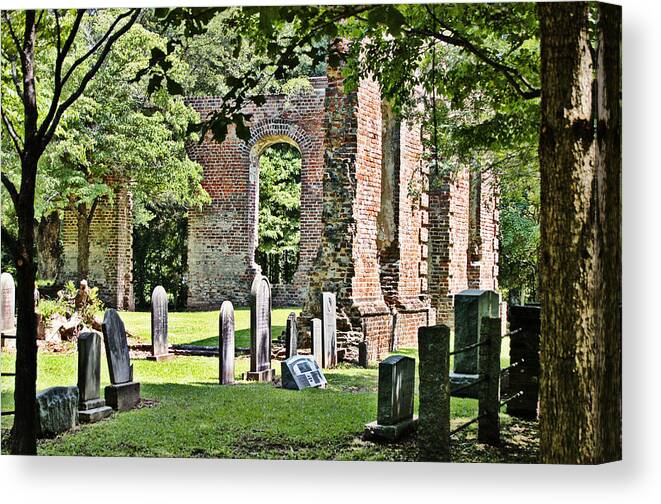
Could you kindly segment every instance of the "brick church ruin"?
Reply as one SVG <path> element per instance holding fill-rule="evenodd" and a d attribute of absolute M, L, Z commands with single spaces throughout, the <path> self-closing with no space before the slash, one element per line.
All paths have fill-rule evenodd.
<path fill-rule="evenodd" d="M 251 282 L 260 268 L 255 262 L 255 251 L 258 245 L 259 157 L 270 146 L 283 141 L 299 149 L 301 157 L 300 252 L 298 268 L 291 283 L 273 285 L 273 306 L 302 305 L 300 328 L 308 331 L 310 318 L 319 316 L 321 290 L 337 293 L 338 344 L 355 357 L 358 342 L 366 341 L 370 360 L 379 358 L 394 348 L 416 346 L 417 327 L 437 323 L 452 323 L 453 295 L 465 289 L 497 289 L 498 266 L 498 224 L 497 191 L 490 177 L 465 171 L 431 180 L 428 165 L 424 162 L 420 128 L 397 117 L 382 97 L 375 81 L 363 80 L 355 92 L 345 93 L 339 73 L 330 69 L 327 76 L 311 78 L 313 92 L 268 96 L 265 105 L 251 107 L 250 141 L 238 140 L 232 128 L 222 144 L 209 140 L 191 146 L 188 154 L 205 168 L 203 185 L 213 201 L 200 211 L 190 211 L 188 229 L 188 310 L 217 309 L 226 298 L 238 306 L 248 306 Z M 100 208 L 90 233 L 90 282 L 110 305 L 127 310 L 134 307 L 132 280 L 132 205 L 130 192 L 125 187 L 117 194 L 113 205 Z M 62 233 L 64 262 L 62 280 L 76 280 L 76 217 L 66 213 Z M 189 102 L 203 117 L 212 112 L 220 99 L 212 97 L 189 98 Z"/>

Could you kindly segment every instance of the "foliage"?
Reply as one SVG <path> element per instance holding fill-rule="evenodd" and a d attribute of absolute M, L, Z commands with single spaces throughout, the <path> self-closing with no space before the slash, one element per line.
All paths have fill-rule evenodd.
<path fill-rule="evenodd" d="M 266 149 L 260 156 L 259 193 L 258 246 L 256 253 L 256 260 L 273 283 L 278 283 L 282 273 L 284 282 L 289 282 L 297 264 L 300 241 L 301 156 L 298 150 L 291 145 L 281 143 Z"/>

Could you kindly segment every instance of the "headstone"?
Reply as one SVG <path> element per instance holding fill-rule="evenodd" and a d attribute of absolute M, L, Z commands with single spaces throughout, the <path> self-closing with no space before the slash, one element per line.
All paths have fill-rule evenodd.
<path fill-rule="evenodd" d="M 419 457 L 420 461 L 449 461 L 450 415 L 449 366 L 449 348 L 450 328 L 444 325 L 439 326 L 421 327 L 418 330 L 419 377 L 419 420 L 417 438 Z"/>
<path fill-rule="evenodd" d="M 78 342 L 78 364 L 79 418 L 81 422 L 93 423 L 107 417 L 113 410 L 105 404 L 105 400 L 100 398 L 100 380 L 101 338 L 99 334 L 95 332 L 84 332 L 79 335 Z"/>
<path fill-rule="evenodd" d="M 358 365 L 366 369 L 369 365 L 369 349 L 367 341 L 361 341 L 358 345 Z"/>
<path fill-rule="evenodd" d="M 151 331 L 152 345 L 151 354 L 147 359 L 159 361 L 171 359 L 175 354 L 169 353 L 168 340 L 168 303 L 167 294 L 164 288 L 159 285 L 153 291 L 151 301 L 152 305 L 151 316 Z"/>
<path fill-rule="evenodd" d="M 108 405 L 117 410 L 128 410 L 136 406 L 140 400 L 140 384 L 133 381 L 133 368 L 130 362 L 130 357 L 124 324 L 115 309 L 108 309 L 105 313 L 102 326 L 106 353 L 111 384 L 105 388 L 105 400 Z"/>
<path fill-rule="evenodd" d="M 323 369 L 332 368 L 337 365 L 337 346 L 336 323 L 336 294 L 324 291 L 321 295 L 322 331 L 323 350 L 322 355 L 322 365 Z"/>
<path fill-rule="evenodd" d="M 13 331 L 15 328 L 15 286 L 13 278 L 11 274 L 7 272 L 3 272 L 0 277 L 0 331 Z"/>
<path fill-rule="evenodd" d="M 297 390 L 301 390 L 311 387 L 324 387 L 327 382 L 324 375 L 316 361 L 308 356 L 296 355 L 281 362 L 282 387 L 286 389 Z"/>
<path fill-rule="evenodd" d="M 296 315 L 293 311 L 288 317 L 286 322 L 285 341 L 286 355 L 286 359 L 297 355 L 297 345 L 298 335 L 296 317 Z"/>
<path fill-rule="evenodd" d="M 79 396 L 77 387 L 68 387 L 58 386 L 49 388 L 37 393 L 36 398 L 37 433 L 39 438 L 52 438 L 63 432 L 70 430 L 78 425 L 78 408 Z"/>
<path fill-rule="evenodd" d="M 539 350 L 541 326 L 541 308 L 537 306 L 510 306 L 509 313 L 510 324 L 509 329 L 512 334 L 510 338 L 510 364 L 521 363 L 516 367 L 509 371 L 509 384 L 507 396 L 512 397 L 519 392 L 523 393 L 507 404 L 507 414 L 526 419 L 536 419 L 538 415 L 540 364 Z"/>
<path fill-rule="evenodd" d="M 251 290 L 251 342 L 250 371 L 244 376 L 248 380 L 264 382 L 272 381 L 275 373 L 271 366 L 271 289 L 269 281 L 265 276 L 258 274 L 254 279 Z"/>
<path fill-rule="evenodd" d="M 321 368 L 323 364 L 323 360 L 322 353 L 323 355 L 322 332 L 322 320 L 314 318 L 311 321 L 311 339 L 312 353 L 313 357 L 319 366 Z"/>
<path fill-rule="evenodd" d="M 231 301 L 224 301 L 221 306 L 219 320 L 219 384 L 230 384 L 234 383 L 235 371 L 234 365 L 235 357 L 235 332 L 234 309 Z"/>
<path fill-rule="evenodd" d="M 415 359 L 401 355 L 393 355 L 382 361 L 379 365 L 378 398 L 378 408 L 376 421 L 366 425 L 365 438 L 380 438 L 390 441 L 394 441 L 413 428 L 418 420 L 413 416 L 415 380 Z"/>
<path fill-rule="evenodd" d="M 454 351 L 466 346 L 477 343 L 479 339 L 483 317 L 499 317 L 500 297 L 495 291 L 469 289 L 456 294 L 454 298 Z M 464 352 L 454 355 L 453 371 L 450 375 L 450 385 L 453 396 L 460 397 L 477 398 L 479 386 L 466 386 L 478 382 L 478 368 L 479 352 L 478 347 Z"/>

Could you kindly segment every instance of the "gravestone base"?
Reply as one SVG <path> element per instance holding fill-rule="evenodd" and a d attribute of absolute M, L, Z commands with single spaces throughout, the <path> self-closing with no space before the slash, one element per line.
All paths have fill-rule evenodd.
<path fill-rule="evenodd" d="M 79 416 L 79 421 L 82 423 L 94 423 L 99 421 L 109 416 L 112 412 L 112 408 L 104 405 L 96 408 L 84 410 L 79 410 L 78 414 Z"/>
<path fill-rule="evenodd" d="M 379 440 L 389 442 L 393 442 L 412 431 L 417 427 L 418 419 L 417 415 L 413 417 L 393 425 L 381 425 L 376 421 L 374 421 L 365 425 L 365 430 L 363 435 L 363 439 L 368 440 Z"/>
<path fill-rule="evenodd" d="M 244 380 L 249 381 L 266 382 L 270 382 L 274 380 L 275 374 L 275 369 L 269 369 L 264 371 L 252 372 L 246 372 L 244 375 Z"/>
<path fill-rule="evenodd" d="M 105 400 L 107 405 L 118 411 L 127 411 L 137 406 L 140 401 L 140 382 L 129 382 L 115 385 L 109 385 L 105 387 Z"/>
<path fill-rule="evenodd" d="M 456 390 L 469 384 L 470 383 L 475 383 L 479 378 L 479 374 L 464 374 L 452 372 L 449 374 L 450 386 L 450 395 L 453 397 L 477 399 L 479 390 L 481 383 L 472 387 L 467 387 L 455 392 Z"/>
<path fill-rule="evenodd" d="M 148 361 L 149 360 L 158 362 L 163 361 L 167 361 L 172 359 L 176 356 L 175 355 L 174 353 L 166 353 L 168 354 L 154 355 L 149 355 L 146 357 Z"/>

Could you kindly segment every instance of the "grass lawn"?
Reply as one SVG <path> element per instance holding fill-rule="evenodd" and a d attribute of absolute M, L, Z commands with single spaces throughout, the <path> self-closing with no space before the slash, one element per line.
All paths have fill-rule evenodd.
<path fill-rule="evenodd" d="M 376 418 L 378 367 L 374 365 L 367 369 L 346 365 L 325 372 L 329 384 L 326 389 L 308 389 L 300 392 L 284 390 L 273 385 L 241 382 L 231 386 L 218 386 L 218 358 L 178 356 L 169 361 L 157 362 L 133 358 L 135 379 L 141 383 L 143 404 L 133 411 L 113 414 L 110 418 L 96 424 L 82 426 L 53 440 L 40 440 L 38 450 L 41 455 L 188 457 L 356 460 L 415 460 L 415 442 L 413 437 L 395 445 L 384 445 L 360 440 L 364 424 Z M 537 446 L 536 424 L 514 420 L 502 414 L 504 446 L 499 449 L 477 444 L 475 425 L 458 435 L 452 445 L 453 461 L 534 462 Z M 170 313 L 170 342 L 217 346 L 217 312 Z M 37 390 L 56 385 L 75 385 L 77 378 L 77 354 L 72 346 L 68 353 L 50 353 L 39 350 Z M 150 313 L 122 313 L 127 329 L 142 342 L 150 342 Z M 452 426 L 456 426 L 477 414 L 477 400 L 452 398 Z M 249 310 L 240 308 L 236 312 L 237 346 L 249 346 Z M 13 379 L 4 378 L 2 382 L 2 410 L 13 410 Z M 273 313 L 273 335 L 278 336 L 291 309 L 276 309 Z M 1 362 L 3 372 L 14 370 L 14 353 L 3 352 Z M 236 359 L 236 378 L 248 369 L 249 361 L 246 356 Z M 109 382 L 106 360 L 102 358 L 102 388 Z M 2 420 L 4 440 L 14 418 L 5 416 Z M 405 354 L 417 358 L 417 350 L 401 350 Z M 280 363 L 273 361 L 276 372 L 280 376 Z"/>
<path fill-rule="evenodd" d="M 171 344 L 190 344 L 204 346 L 217 346 L 219 330 L 219 311 L 211 311 L 207 312 L 171 312 L 168 316 L 168 339 Z M 127 312 L 121 311 L 119 314 L 129 332 L 143 343 L 151 343 L 151 325 L 150 312 Z M 235 347 L 250 347 L 250 308 L 243 308 L 235 308 Z M 300 308 L 275 308 L 272 312 L 272 336 L 277 339 L 285 328 L 287 316 L 292 312 L 300 314 Z"/>

